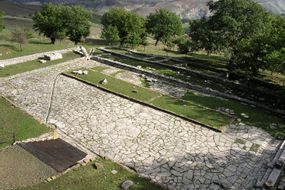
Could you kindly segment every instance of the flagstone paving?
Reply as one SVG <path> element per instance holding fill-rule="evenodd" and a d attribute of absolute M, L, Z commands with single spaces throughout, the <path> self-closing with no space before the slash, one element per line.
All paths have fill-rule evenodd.
<path fill-rule="evenodd" d="M 42 121 L 56 125 L 59 130 L 96 153 L 135 169 L 141 175 L 149 178 L 172 190 L 195 189 L 252 189 L 256 181 L 262 177 L 266 170 L 266 165 L 275 152 L 276 143 L 272 143 L 273 139 L 265 132 L 257 128 L 244 126 L 230 126 L 225 133 L 218 133 L 166 113 L 130 101 L 61 75 L 58 73 L 71 69 L 94 66 L 100 64 L 82 59 L 78 59 L 66 63 L 11 77 L 0 81 L 0 94 L 9 97 L 22 108 Z"/>

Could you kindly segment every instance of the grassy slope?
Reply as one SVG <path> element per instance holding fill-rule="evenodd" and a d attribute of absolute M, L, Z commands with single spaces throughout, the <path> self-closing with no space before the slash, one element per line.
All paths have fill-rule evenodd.
<path fill-rule="evenodd" d="M 30 116 L 26 113 L 15 107 L 5 100 L 4 98 L 0 97 L 0 124 L 1 122 L 0 129 L 0 141 L 2 141 L 1 145 L 0 143 L 0 148 L 2 148 L 12 143 L 13 138 L 12 134 L 14 133 L 16 137 L 16 140 L 22 140 L 38 136 L 49 131 L 49 129 L 44 126 Z"/>
<path fill-rule="evenodd" d="M 155 91 L 145 88 L 140 87 L 113 77 L 112 76 L 108 76 L 99 72 L 90 70 L 88 75 L 75 76 L 84 80 L 101 87 L 130 98 L 144 102 L 148 104 L 154 105 L 159 108 L 166 110 L 188 118 L 193 119 L 210 126 L 216 129 L 221 129 L 221 127 L 228 125 L 232 120 L 232 118 L 226 115 L 212 110 L 206 109 L 207 108 L 191 103 L 193 102 L 179 100 L 173 97 L 167 96 L 161 96 L 161 94 Z M 102 80 L 106 78 L 109 84 L 103 85 L 100 84 L 101 79 Z M 70 74 L 74 76 L 71 72 Z"/>
<path fill-rule="evenodd" d="M 30 61 L 22 63 L 20 63 L 8 66 L 3 69 L 0 69 L 0 77 L 5 77 L 21 73 L 37 69 L 41 68 L 46 67 L 57 64 L 74 59 L 80 57 L 79 55 L 72 52 L 67 53 L 63 54 L 63 59 L 52 61 L 45 63 L 41 63 L 37 60 Z"/>
<path fill-rule="evenodd" d="M 70 172 L 54 180 L 49 183 L 41 183 L 32 187 L 20 188 L 17 190 L 54 190 L 56 189 L 61 190 L 65 189 L 66 190 L 117 190 L 121 189 L 120 186 L 125 180 L 131 180 L 136 184 L 129 189 L 132 190 L 156 190 L 163 189 L 149 182 L 149 180 L 140 177 L 135 173 L 127 170 L 121 166 L 110 161 L 99 158 L 97 158 L 95 162 L 97 165 L 101 165 L 101 168 L 95 169 L 94 167 L 94 163 L 90 163 L 85 166 L 78 169 Z M 114 170 L 119 172 L 116 174 L 112 174 L 111 171 Z"/>
<path fill-rule="evenodd" d="M 20 4 L 9 2 L 11 1 L 5 0 L 1 0 L 0 3 L 0 11 L 5 13 L 5 15 L 16 16 L 29 17 L 37 11 L 41 9 L 41 7 L 37 5 Z"/>

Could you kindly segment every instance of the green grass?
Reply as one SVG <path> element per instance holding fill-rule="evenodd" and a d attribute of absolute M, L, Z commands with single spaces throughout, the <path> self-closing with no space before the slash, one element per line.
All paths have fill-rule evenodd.
<path fill-rule="evenodd" d="M 108 69 L 108 67 L 104 66 L 97 66 L 93 68 L 91 69 L 93 70 L 97 70 L 95 71 L 101 72 Z"/>
<path fill-rule="evenodd" d="M 152 91 L 148 89 L 137 86 L 132 84 L 101 73 L 93 70 L 89 70 L 89 74 L 88 75 L 84 75 L 78 76 L 77 77 L 90 82 L 101 87 L 118 93 L 129 97 L 138 100 L 146 102 L 160 95 L 158 92 Z M 106 78 L 108 80 L 108 84 L 103 85 L 99 82 Z"/>
<path fill-rule="evenodd" d="M 198 106 L 187 101 L 183 101 L 169 96 L 162 96 L 152 101 L 151 103 L 158 107 L 163 109 L 168 110 L 184 117 L 193 119 L 207 125 L 219 130 L 222 130 L 222 127 L 226 127 L 225 126 L 230 124 L 233 120 L 233 118 L 215 111 L 214 110 L 210 110 L 206 108 Z"/>
<path fill-rule="evenodd" d="M 46 67 L 57 64 L 80 57 L 79 55 L 72 52 L 67 53 L 63 54 L 63 59 L 52 61 L 45 63 L 41 63 L 37 60 L 29 61 L 28 62 L 20 63 L 8 66 L 2 69 L 0 69 L 0 77 L 6 77 L 17 74 L 33 70 L 41 68 Z"/>
<path fill-rule="evenodd" d="M 48 183 L 42 183 L 29 187 L 22 188 L 18 188 L 18 190 L 56 190 L 54 189 L 63 190 L 63 189 L 70 190 L 121 190 L 121 184 L 126 180 L 131 180 L 135 183 L 129 190 L 162 190 L 162 188 L 158 186 L 153 184 L 148 180 L 144 178 L 138 176 L 138 174 L 131 172 L 119 165 L 113 162 L 101 158 L 97 158 L 94 162 L 89 163 L 85 166 L 79 168 L 75 170 L 71 171 L 64 175 Z M 96 163 L 97 165 L 101 164 L 101 168 L 95 169 L 94 164 Z M 117 175 L 111 173 L 112 169 L 118 171 Z"/>
<path fill-rule="evenodd" d="M 29 55 L 37 53 L 51 51 L 56 50 L 69 48 L 74 46 L 72 43 L 65 41 L 60 42 L 60 41 L 55 44 L 50 44 L 48 40 L 44 39 L 44 40 L 33 39 L 35 40 L 30 40 L 30 42 L 26 44 L 23 45 L 23 48 L 22 52 L 19 48 L 19 45 L 14 43 L 9 42 L 0 40 L 0 52 L 4 55 L 0 56 L 0 60 L 13 58 L 22 56 Z"/>
<path fill-rule="evenodd" d="M 111 91 L 130 98 L 132 99 L 141 101 L 148 104 L 153 105 L 159 108 L 176 114 L 187 118 L 196 120 L 209 126 L 216 129 L 221 130 L 222 127 L 228 125 L 234 119 L 227 115 L 213 110 L 208 109 L 202 106 L 194 104 L 188 101 L 179 100 L 173 97 L 163 95 L 158 92 L 145 88 L 137 86 L 127 82 L 101 73 L 93 70 L 90 70 L 88 75 L 75 75 L 70 72 L 67 74 L 71 75 L 100 87 Z M 108 80 L 108 84 L 102 86 L 99 82 L 102 80 L 106 78 Z"/>
<path fill-rule="evenodd" d="M 182 96 L 182 99 L 193 102 L 208 107 L 212 109 L 217 109 L 220 107 L 222 107 L 234 110 L 235 114 L 242 120 L 242 122 L 252 126 L 258 127 L 263 129 L 268 132 L 272 135 L 276 137 L 278 136 L 281 137 L 285 138 L 285 120 L 263 110 L 246 105 L 240 103 L 232 100 L 227 100 L 214 97 L 210 96 L 207 96 L 197 95 L 191 92 L 187 92 L 183 98 Z M 280 128 L 272 129 L 271 130 L 270 125 L 271 123 L 278 123 L 279 127 Z M 241 117 L 242 112 L 248 115 L 249 117 L 248 119 Z"/>
<path fill-rule="evenodd" d="M 44 133 L 49 132 L 50 129 L 49 129 L 42 124 L 41 124 L 26 113 L 17 108 L 12 105 L 2 97 L 0 97 L 0 148 L 2 148 L 9 145 L 14 142 L 13 141 L 13 133 L 15 134 L 16 140 L 22 140 L 30 138 L 36 137 Z"/>

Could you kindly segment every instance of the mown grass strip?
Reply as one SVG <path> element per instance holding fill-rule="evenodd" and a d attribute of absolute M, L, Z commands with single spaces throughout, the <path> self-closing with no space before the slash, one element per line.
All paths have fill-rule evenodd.
<path fill-rule="evenodd" d="M 193 104 L 190 102 L 179 100 L 173 97 L 164 95 L 164 96 L 157 92 L 146 88 L 140 87 L 110 76 L 108 76 L 97 71 L 89 70 L 89 75 L 76 75 L 71 72 L 65 73 L 68 75 L 88 83 L 115 93 L 132 100 L 139 101 L 139 102 L 161 110 L 189 120 L 203 125 L 216 130 L 221 131 L 223 127 L 230 124 L 233 120 L 233 118 L 225 114 L 212 110 L 208 109 L 204 107 Z M 103 85 L 99 82 L 106 78 L 108 80 L 108 84 Z"/>
<path fill-rule="evenodd" d="M 23 111 L 13 105 L 4 98 L 0 96 L 0 148 L 2 148 L 9 145 L 14 142 L 13 141 L 13 135 L 15 135 L 15 140 L 18 140 L 17 141 L 35 137 L 50 131 L 50 129 L 41 124 L 29 115 Z"/>
<path fill-rule="evenodd" d="M 46 63 L 41 63 L 37 60 L 27 61 L 29 62 L 20 63 L 12 65 L 6 66 L 5 68 L 1 69 L 0 70 L 0 77 L 6 77 L 17 74 L 33 70 L 54 65 L 80 57 L 79 55 L 72 52 L 67 53 L 63 54 L 63 59 L 56 60 L 54 61 L 50 61 Z"/>
<path fill-rule="evenodd" d="M 283 119 L 272 114 L 264 110 L 246 105 L 240 103 L 232 100 L 228 100 L 215 97 L 211 96 L 207 96 L 197 95 L 192 92 L 188 91 L 182 98 L 183 100 L 190 101 L 203 106 L 213 109 L 223 108 L 227 108 L 233 110 L 236 116 L 240 118 L 241 122 L 242 122 L 251 126 L 253 126 L 264 129 L 266 131 L 275 137 L 281 137 L 285 138 L 285 119 Z M 245 118 L 240 115 L 244 113 L 249 116 L 249 118 Z M 271 127 L 272 123 L 274 123 L 279 125 L 275 127 Z"/>
<path fill-rule="evenodd" d="M 61 190 L 65 189 L 72 190 L 116 190 L 120 189 L 121 184 L 126 180 L 132 180 L 135 184 L 129 189 L 134 190 L 162 190 L 164 189 L 150 182 L 150 180 L 141 177 L 134 172 L 132 172 L 121 166 L 109 160 L 98 157 L 94 162 L 89 163 L 85 166 L 79 168 L 75 170 L 71 171 L 52 181 L 48 183 L 43 182 L 34 186 L 18 188 L 18 190 L 54 190 L 56 189 Z M 115 169 L 118 173 L 115 175 L 110 172 Z"/>
<path fill-rule="evenodd" d="M 22 52 L 19 48 L 19 45 L 15 43 L 12 43 L 6 40 L 0 40 L 0 50 L 3 54 L 4 55 L 0 56 L 0 60 L 8 59 L 13 58 L 29 55 L 31 55 L 37 53 L 64 49 L 72 47 L 74 47 L 74 44 L 68 41 L 64 41 L 56 43 L 57 44 L 52 44 L 48 41 L 46 40 L 42 40 L 34 39 L 29 41 L 29 43 L 23 45 Z"/>

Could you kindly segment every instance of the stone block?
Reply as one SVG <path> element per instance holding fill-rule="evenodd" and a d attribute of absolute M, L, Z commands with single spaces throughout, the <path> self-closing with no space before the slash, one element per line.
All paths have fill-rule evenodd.
<path fill-rule="evenodd" d="M 50 54 L 45 54 L 44 57 L 46 60 L 52 61 L 60 59 L 64 58 L 63 57 L 61 53 L 48 53 Z"/>

